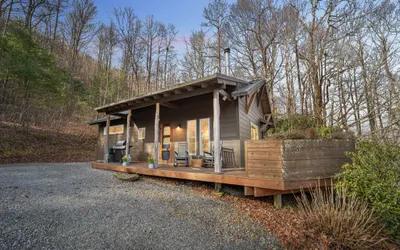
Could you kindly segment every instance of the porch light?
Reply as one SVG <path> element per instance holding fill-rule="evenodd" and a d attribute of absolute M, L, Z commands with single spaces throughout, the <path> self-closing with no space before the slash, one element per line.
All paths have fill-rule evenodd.
<path fill-rule="evenodd" d="M 179 123 L 177 128 L 181 129 L 179 128 L 181 128 L 181 123 L 180 125 Z"/>

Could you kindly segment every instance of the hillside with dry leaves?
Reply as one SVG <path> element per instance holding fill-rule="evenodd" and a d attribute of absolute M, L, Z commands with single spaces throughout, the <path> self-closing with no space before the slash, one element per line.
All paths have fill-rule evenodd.
<path fill-rule="evenodd" d="M 0 164 L 32 162 L 83 162 L 95 160 L 96 138 L 96 128 L 87 125 L 85 118 L 74 118 L 56 129 L 41 127 L 37 127 L 33 126 L 27 129 L 13 123 L 5 122 L 0 121 Z"/>

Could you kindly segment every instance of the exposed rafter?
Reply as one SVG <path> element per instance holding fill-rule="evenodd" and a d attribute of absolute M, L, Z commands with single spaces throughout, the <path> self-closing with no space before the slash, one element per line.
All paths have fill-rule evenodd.
<path fill-rule="evenodd" d="M 177 109 L 181 107 L 175 104 L 170 102 L 164 102 L 162 103 L 161 104 L 161 105 L 172 109 Z"/>
<path fill-rule="evenodd" d="M 220 89 L 222 90 L 219 90 L 219 92 L 223 97 L 224 102 L 226 100 L 231 101 L 233 100 L 229 94 L 224 90 Z"/>

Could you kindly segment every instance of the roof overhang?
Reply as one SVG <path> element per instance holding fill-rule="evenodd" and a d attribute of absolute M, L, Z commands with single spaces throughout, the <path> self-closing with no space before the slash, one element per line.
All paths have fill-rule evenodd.
<path fill-rule="evenodd" d="M 251 95 L 255 93 L 261 89 L 261 87 L 265 85 L 265 81 L 262 79 L 256 81 L 255 82 L 242 87 L 233 92 L 232 93 L 232 97 L 235 98 L 242 96 L 249 95 Z"/>
<path fill-rule="evenodd" d="M 113 114 L 124 110 L 133 109 L 138 109 L 154 105 L 157 103 L 165 104 L 165 106 L 172 105 L 168 102 L 204 94 L 209 93 L 216 89 L 225 89 L 227 85 L 236 86 L 244 84 L 248 86 L 249 82 L 232 77 L 221 74 L 215 74 L 210 76 L 174 86 L 170 88 L 142 95 L 137 96 L 133 98 L 99 107 L 95 109 L 98 112 L 103 112 Z"/>

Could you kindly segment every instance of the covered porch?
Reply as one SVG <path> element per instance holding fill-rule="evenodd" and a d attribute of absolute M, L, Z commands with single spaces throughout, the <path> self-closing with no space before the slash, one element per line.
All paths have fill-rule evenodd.
<path fill-rule="evenodd" d="M 126 145 L 125 156 L 135 154 L 134 160 L 145 160 L 142 155 L 146 154 L 154 159 L 154 167 L 156 168 L 166 163 L 172 163 L 177 144 L 187 143 L 187 150 L 190 156 L 198 156 L 203 155 L 203 151 L 212 152 L 214 157 L 213 162 L 214 172 L 222 173 L 222 141 L 235 148 L 236 162 L 240 162 L 240 143 L 237 137 L 236 120 L 237 120 L 235 108 L 237 107 L 230 94 L 236 88 L 237 84 L 247 84 L 249 83 L 224 75 L 217 74 L 210 77 L 177 86 L 173 88 L 159 91 L 140 96 L 127 100 L 97 108 L 96 111 L 106 113 L 103 144 L 104 156 L 104 164 L 109 162 L 109 149 L 114 145 L 110 145 L 110 125 L 113 115 L 126 111 L 125 137 Z M 170 157 L 167 161 L 162 156 L 165 151 L 169 152 Z M 140 149 L 140 156 L 136 156 L 136 149 Z M 225 111 L 221 118 L 221 107 Z M 131 131 L 134 125 L 136 131 Z M 188 128 L 193 129 L 189 134 Z M 133 139 L 132 132 L 135 134 Z"/>

